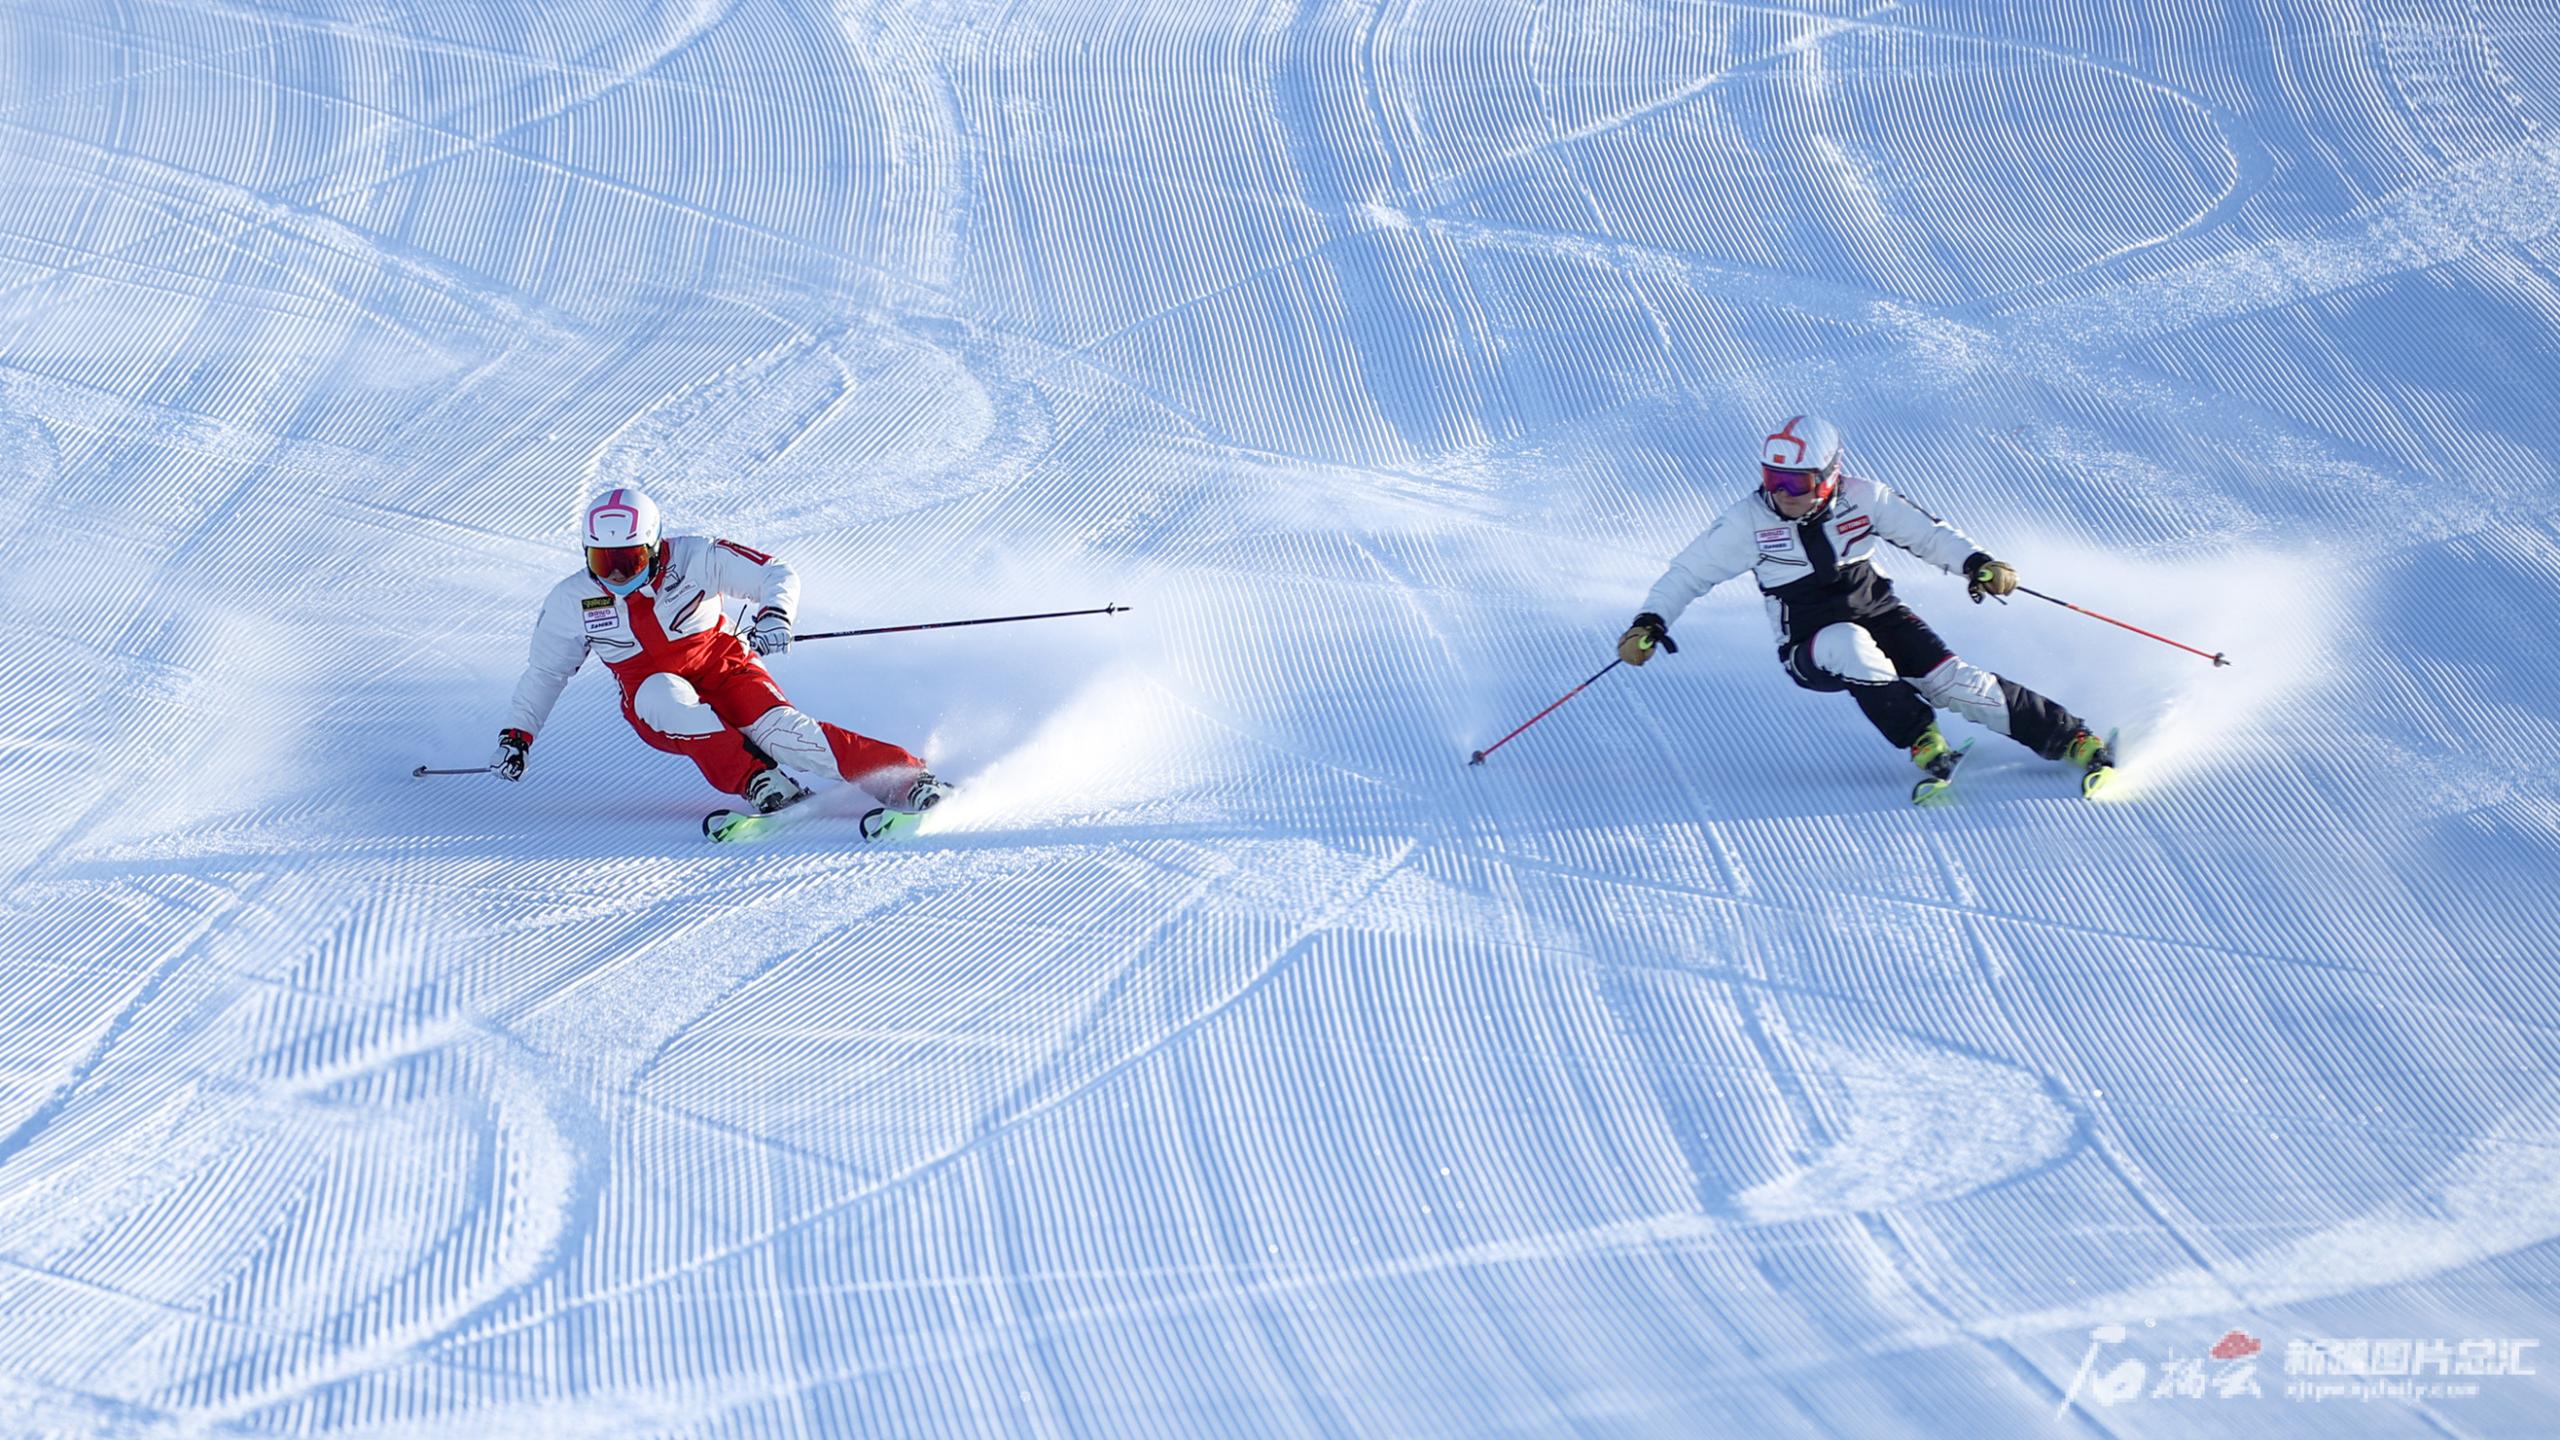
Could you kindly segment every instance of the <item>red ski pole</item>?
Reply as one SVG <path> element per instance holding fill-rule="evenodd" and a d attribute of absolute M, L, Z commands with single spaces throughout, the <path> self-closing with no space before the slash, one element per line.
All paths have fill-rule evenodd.
<path fill-rule="evenodd" d="M 1615 660 L 1570 690 L 1497 741 L 1481 750 L 1474 752 L 1469 762 L 1470 766 L 1481 765 L 1487 756 L 1542 719 L 1610 671 L 1627 662 L 1621 658 Z"/>
<path fill-rule="evenodd" d="M 2018 592 L 2041 598 L 2065 608 L 2210 660 L 2217 668 L 2231 664 L 2223 654 L 2205 651 L 2114 618 L 2079 606 L 2021 585 L 2016 588 Z"/>

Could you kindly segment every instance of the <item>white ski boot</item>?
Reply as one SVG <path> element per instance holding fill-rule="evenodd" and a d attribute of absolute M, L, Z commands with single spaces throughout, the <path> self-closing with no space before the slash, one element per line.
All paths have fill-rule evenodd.
<path fill-rule="evenodd" d="M 875 808 L 861 818 L 861 832 L 865 840 L 879 840 L 911 831 L 931 809 L 952 793 L 954 787 L 936 778 L 929 772 L 920 772 L 911 782 L 900 804 Z"/>
<path fill-rule="evenodd" d="M 812 792 L 776 765 L 769 765 L 748 778 L 743 797 L 754 807 L 756 814 L 771 814 L 806 798 Z"/>

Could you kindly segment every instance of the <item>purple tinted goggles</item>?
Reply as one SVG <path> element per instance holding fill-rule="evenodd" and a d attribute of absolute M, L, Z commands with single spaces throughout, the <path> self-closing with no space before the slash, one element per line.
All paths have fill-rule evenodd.
<path fill-rule="evenodd" d="M 1817 496 L 1828 491 L 1836 479 L 1840 468 L 1836 460 L 1832 464 L 1816 469 L 1793 468 L 1764 463 L 1762 488 L 1771 493 L 1807 497 Z"/>

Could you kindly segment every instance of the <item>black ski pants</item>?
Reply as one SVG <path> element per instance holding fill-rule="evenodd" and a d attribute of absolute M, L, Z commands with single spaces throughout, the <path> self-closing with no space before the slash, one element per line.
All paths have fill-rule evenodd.
<path fill-rule="evenodd" d="M 1932 724 L 1935 706 L 1923 688 L 1954 655 L 1940 637 L 1906 605 L 1898 603 L 1870 614 L 1851 616 L 1827 615 L 1790 637 L 1778 650 L 1781 665 L 1796 685 L 1815 692 L 1847 692 L 1878 731 L 1896 747 L 1909 749 Z M 1986 713 L 1972 716 L 2048 759 L 2059 758 L 2082 722 L 2065 708 L 2037 692 L 2002 677 L 1993 676 L 2001 703 Z M 1854 681 L 1816 666 L 1810 653 L 1812 637 L 1823 626 L 1844 621 L 1863 627 L 1891 663 L 1898 678 L 1881 682 Z"/>

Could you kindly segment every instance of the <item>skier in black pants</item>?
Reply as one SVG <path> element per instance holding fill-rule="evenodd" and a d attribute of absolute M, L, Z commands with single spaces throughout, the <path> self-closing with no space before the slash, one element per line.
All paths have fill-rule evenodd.
<path fill-rule="evenodd" d="M 2051 759 L 2067 760 L 2081 770 L 2090 790 L 2115 763 L 2107 743 L 2069 711 L 2037 692 L 1967 663 L 1897 596 L 1873 560 L 1876 539 L 1893 543 L 1948 572 L 1967 576 L 1972 597 L 2009 595 L 2017 586 L 2016 570 L 1984 553 L 1966 536 L 1873 481 L 1842 473 L 1844 449 L 1838 429 L 1816 417 L 1795 416 L 1765 439 L 1759 488 L 1734 502 L 1673 561 L 1617 644 L 1620 658 L 1641 667 L 1659 644 L 1674 650 L 1667 630 L 1688 605 L 1715 585 L 1749 570 L 1757 580 L 1777 635 L 1779 661 L 1795 684 L 1812 691 L 1847 691 L 1876 728 L 1936 781 L 1951 775 L 1957 758 L 1934 720 L 1933 709 L 1952 710 Z"/>

